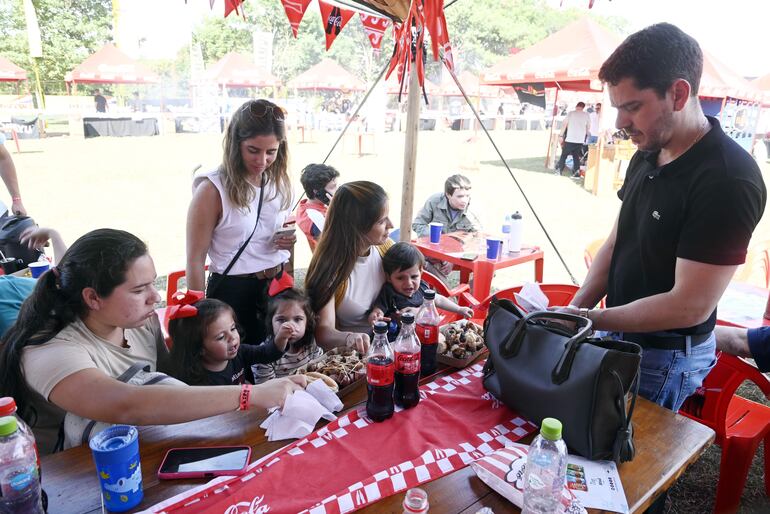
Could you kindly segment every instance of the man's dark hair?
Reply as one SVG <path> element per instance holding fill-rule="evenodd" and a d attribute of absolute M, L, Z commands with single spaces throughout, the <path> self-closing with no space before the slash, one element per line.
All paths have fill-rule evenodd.
<path fill-rule="evenodd" d="M 581 101 L 576 104 L 576 108 L 585 108 L 586 104 L 585 103 Z"/>
<path fill-rule="evenodd" d="M 469 179 L 465 176 L 460 174 L 456 174 L 447 178 L 445 182 L 445 194 L 448 196 L 452 196 L 457 189 L 462 189 L 471 190 L 471 183 Z"/>
<path fill-rule="evenodd" d="M 324 192 L 327 184 L 331 181 L 340 176 L 339 172 L 333 167 L 323 164 L 309 164 L 302 170 L 300 180 L 308 199 L 312 199 L 325 200 Z"/>
<path fill-rule="evenodd" d="M 599 72 L 599 79 L 614 86 L 627 77 L 633 79 L 636 88 L 641 89 L 653 88 L 661 99 L 668 89 L 676 80 L 681 79 L 688 81 L 691 87 L 690 96 L 696 96 L 698 91 L 703 68 L 703 54 L 696 40 L 674 25 L 666 23 L 658 23 L 633 34 L 626 38 L 603 64 Z"/>

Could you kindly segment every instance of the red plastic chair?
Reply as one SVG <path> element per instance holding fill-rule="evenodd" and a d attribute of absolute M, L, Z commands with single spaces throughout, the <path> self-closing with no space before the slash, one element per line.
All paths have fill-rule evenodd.
<path fill-rule="evenodd" d="M 715 443 L 722 448 L 719 480 L 717 486 L 714 513 L 737 512 L 749 469 L 760 442 L 764 440 L 765 476 L 765 493 L 770 496 L 770 407 L 746 399 L 734 394 L 738 388 L 746 379 L 756 384 L 766 396 L 770 398 L 770 380 L 753 365 L 733 355 L 722 353 L 717 355 L 717 363 L 705 379 L 701 388 L 686 400 L 679 413 L 712 428 L 716 433 Z"/>
<path fill-rule="evenodd" d="M 577 292 L 579 288 L 578 286 L 566 284 L 539 284 L 540 288 L 549 300 L 549 305 L 553 306 L 562 305 L 568 305 Z M 477 302 L 471 306 L 474 310 L 474 318 L 485 318 L 490 304 L 493 298 L 512 300 L 515 303 L 514 293 L 520 292 L 522 286 L 515 287 L 498 291 L 492 294 L 481 302 Z"/>
<path fill-rule="evenodd" d="M 464 306 L 471 306 L 478 301 L 469 293 L 470 287 L 468 284 L 460 284 L 456 287 L 450 290 L 446 284 L 434 275 L 426 271 L 422 271 L 422 280 L 424 281 L 439 294 L 447 298 L 455 298 L 458 304 Z M 447 323 L 461 319 L 460 315 L 439 309 L 440 314 L 442 314 L 441 324 Z"/>

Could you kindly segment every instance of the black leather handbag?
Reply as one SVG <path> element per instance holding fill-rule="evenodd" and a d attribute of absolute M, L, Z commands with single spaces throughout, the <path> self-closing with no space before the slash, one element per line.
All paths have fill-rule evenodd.
<path fill-rule="evenodd" d="M 592 323 L 587 318 L 563 313 L 540 311 L 524 315 L 512 301 L 495 299 L 491 303 L 484 326 L 489 356 L 485 365 L 483 382 L 486 389 L 506 405 L 539 426 L 545 416 L 557 418 L 563 423 L 563 438 L 572 451 L 591 460 L 613 460 L 618 463 L 632 460 L 634 455 L 632 415 L 638 390 L 639 370 L 642 349 L 638 344 L 606 338 L 589 338 Z M 576 328 L 572 330 L 554 320 L 574 322 Z"/>

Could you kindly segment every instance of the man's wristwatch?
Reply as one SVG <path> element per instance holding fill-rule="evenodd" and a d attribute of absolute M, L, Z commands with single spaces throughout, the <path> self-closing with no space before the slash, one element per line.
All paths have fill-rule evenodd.
<path fill-rule="evenodd" d="M 586 308 L 579 308 L 579 316 L 584 317 L 590 319 L 589 316 L 590 309 Z"/>

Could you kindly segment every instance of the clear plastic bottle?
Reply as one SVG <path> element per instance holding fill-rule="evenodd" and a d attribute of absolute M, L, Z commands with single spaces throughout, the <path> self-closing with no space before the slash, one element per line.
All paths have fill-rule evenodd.
<path fill-rule="evenodd" d="M 421 363 L 420 372 L 423 377 L 431 375 L 436 372 L 436 356 L 438 344 L 439 323 L 441 318 L 435 305 L 435 298 L 436 292 L 431 289 L 426 289 L 424 293 L 424 301 L 415 318 L 417 336 L 421 344 Z"/>
<path fill-rule="evenodd" d="M 33 443 L 35 454 L 38 474 L 38 478 L 42 483 L 42 473 L 39 453 L 33 433 L 31 429 L 18 414 L 15 400 L 11 397 L 0 397 L 0 417 L 7 416 L 12 416 L 16 418 L 19 431 L 30 439 Z M 45 491 L 41 488 L 42 501 L 44 509 L 47 511 L 48 500 Z"/>
<path fill-rule="evenodd" d="M 511 225 L 511 216 L 506 214 L 502 228 L 502 233 L 501 238 L 502 242 L 501 247 L 501 254 L 506 256 L 509 252 L 510 241 Z"/>
<path fill-rule="evenodd" d="M 401 318 L 402 326 L 399 334 L 393 346 L 395 354 L 396 367 L 395 372 L 395 386 L 394 399 L 395 403 L 404 408 L 410 408 L 416 405 L 420 401 L 419 389 L 421 346 L 415 332 L 414 315 L 410 313 L 404 313 Z"/>
<path fill-rule="evenodd" d="M 367 389 L 368 393 L 366 407 L 367 416 L 375 422 L 381 422 L 391 417 L 394 412 L 394 401 L 393 397 L 394 387 L 394 377 L 395 367 L 393 350 L 387 338 L 388 324 L 382 321 L 374 323 L 374 337 L 366 356 Z"/>
<path fill-rule="evenodd" d="M 524 477 L 524 503 L 523 514 L 548 514 L 557 512 L 566 477 L 567 453 L 566 443 L 561 439 L 562 431 L 562 425 L 559 420 L 552 418 L 545 418 L 542 423 L 540 433 L 531 444 L 528 454 Z"/>
<path fill-rule="evenodd" d="M 402 504 L 403 508 L 403 514 L 426 514 L 429 510 L 428 496 L 425 490 L 416 487 L 407 490 Z"/>
<path fill-rule="evenodd" d="M 43 514 L 35 451 L 34 446 L 34 440 L 19 431 L 17 421 L 13 415 L 0 418 L 0 514 L 20 513 L 31 514 Z"/>

